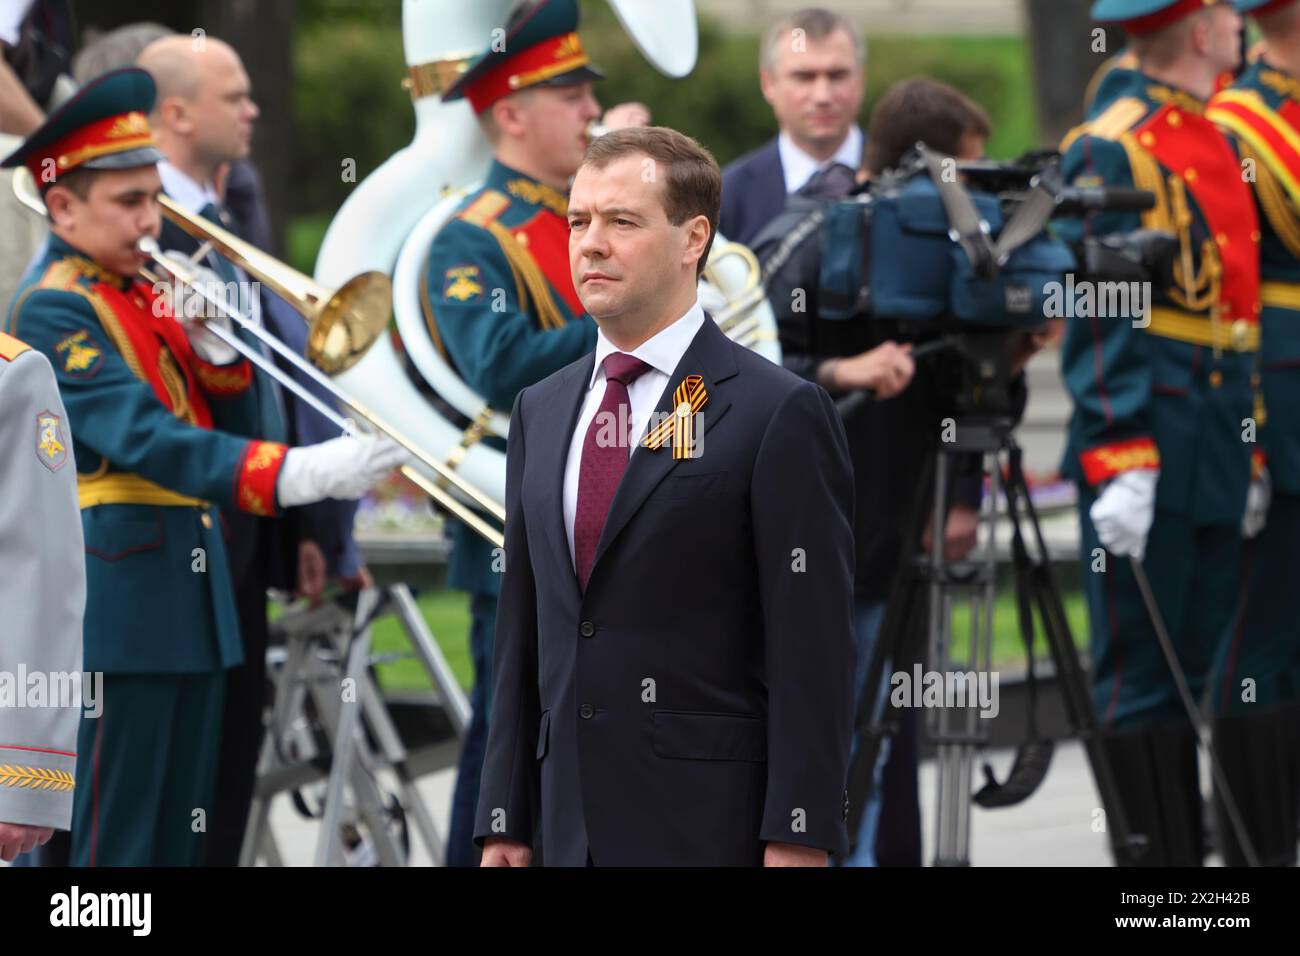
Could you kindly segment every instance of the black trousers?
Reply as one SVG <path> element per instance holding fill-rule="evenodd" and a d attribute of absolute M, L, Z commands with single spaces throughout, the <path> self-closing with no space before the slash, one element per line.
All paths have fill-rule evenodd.
<path fill-rule="evenodd" d="M 209 818 L 207 866 L 237 866 L 251 806 L 257 765 L 264 733 L 263 713 L 267 702 L 266 655 L 269 633 L 267 614 L 267 593 L 270 577 L 270 528 L 265 520 L 239 514 L 231 522 L 231 561 L 244 654 L 243 664 L 227 671 L 220 754 L 214 802 Z"/>

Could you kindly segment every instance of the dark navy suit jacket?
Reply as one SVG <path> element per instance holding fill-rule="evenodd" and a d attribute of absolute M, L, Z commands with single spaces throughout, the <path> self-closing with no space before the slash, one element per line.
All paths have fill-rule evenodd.
<path fill-rule="evenodd" d="M 593 369 L 594 352 L 519 393 L 511 419 L 507 466 L 506 563 L 495 642 L 493 712 L 476 820 L 475 841 L 497 836 L 542 846 L 546 865 L 609 866 L 760 865 L 766 842 L 795 843 L 843 854 L 847 847 L 845 781 L 852 719 L 853 483 L 845 433 L 825 391 L 732 342 L 708 319 L 685 353 L 655 408 L 670 411 L 674 390 L 687 374 L 701 374 L 709 399 L 702 411 L 703 447 L 697 458 L 673 460 L 670 447 L 635 450 L 611 504 L 585 594 L 579 588 L 563 522 L 562 483 L 570 441 Z"/>
<path fill-rule="evenodd" d="M 776 137 L 724 167 L 719 231 L 726 239 L 749 245 L 762 229 L 782 212 L 787 200 L 784 173 L 778 149 L 778 141 Z"/>

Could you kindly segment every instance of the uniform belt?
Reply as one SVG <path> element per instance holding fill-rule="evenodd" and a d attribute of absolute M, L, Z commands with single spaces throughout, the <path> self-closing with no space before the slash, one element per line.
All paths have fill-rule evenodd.
<path fill-rule="evenodd" d="M 1260 288 L 1262 305 L 1267 306 L 1285 308 L 1295 310 L 1300 310 L 1300 283 L 1274 281 L 1272 282 L 1263 282 Z"/>
<path fill-rule="evenodd" d="M 1172 308 L 1155 306 L 1151 310 L 1147 332 L 1189 343 L 1228 351 L 1249 352 L 1259 350 L 1260 332 L 1258 324 L 1244 320 L 1230 322 L 1212 322 L 1208 316 L 1197 315 Z"/>
<path fill-rule="evenodd" d="M 78 479 L 78 490 L 80 509 L 85 509 L 104 504 L 132 504 L 204 508 L 208 507 L 208 502 L 176 493 L 135 474 L 121 473 L 108 475 L 90 480 Z"/>

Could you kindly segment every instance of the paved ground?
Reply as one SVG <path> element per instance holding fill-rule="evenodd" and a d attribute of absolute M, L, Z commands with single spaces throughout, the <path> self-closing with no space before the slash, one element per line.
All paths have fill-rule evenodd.
<path fill-rule="evenodd" d="M 995 811 L 973 810 L 971 860 L 976 866 L 1109 866 L 1110 860 L 1104 833 L 1092 832 L 1093 811 L 1100 804 L 1080 746 L 1072 741 L 1058 748 L 1049 774 L 1039 792 L 1019 806 Z M 283 797 L 274 807 L 272 820 L 283 856 L 289 865 L 308 865 L 312 859 L 319 827 L 299 817 Z M 445 832 L 455 771 L 446 771 L 425 777 L 419 786 L 437 825 Z M 934 815 L 936 768 L 928 762 L 921 769 L 924 857 L 928 865 L 933 859 L 935 819 Z M 990 758 L 1000 778 L 1004 776 L 1012 758 L 1011 751 L 993 751 Z M 430 865 L 430 855 L 416 842 L 413 865 Z"/>
<path fill-rule="evenodd" d="M 1105 832 L 1093 832 L 1094 813 L 1101 805 L 1081 745 L 1072 741 L 1057 747 L 1048 775 L 1037 792 L 1019 806 L 995 810 L 973 809 L 970 860 L 975 866 L 1110 866 L 1111 862 Z M 923 859 L 927 866 L 934 862 L 937 768 L 933 762 L 922 764 L 920 781 L 923 821 Z M 999 779 L 1004 779 L 1013 759 L 1012 750 L 989 751 L 989 758 Z M 976 773 L 982 782 L 983 776 L 976 761 Z"/>
<path fill-rule="evenodd" d="M 1049 774 L 1037 793 L 1018 807 L 989 811 L 976 808 L 972 812 L 971 863 L 976 866 L 1110 866 L 1105 834 L 1093 831 L 1093 819 L 1099 802 L 1081 747 L 1074 741 L 1058 747 Z M 312 864 L 319 825 L 298 815 L 286 797 L 279 798 L 272 809 L 272 824 L 280 851 L 287 865 L 304 866 Z M 448 770 L 426 776 L 420 780 L 419 789 L 441 833 L 445 834 L 455 771 Z M 934 858 L 936 765 L 929 761 L 921 769 L 924 859 L 928 866 Z M 1013 757 L 1009 750 L 990 751 L 990 756 L 999 778 L 1004 777 Z M 432 861 L 422 843 L 414 839 L 412 866 L 430 866 Z"/>

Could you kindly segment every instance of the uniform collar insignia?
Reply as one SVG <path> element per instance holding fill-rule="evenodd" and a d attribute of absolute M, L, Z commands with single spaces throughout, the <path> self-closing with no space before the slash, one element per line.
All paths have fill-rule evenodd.
<path fill-rule="evenodd" d="M 109 271 L 65 239 L 61 239 L 54 234 L 49 239 L 49 253 L 51 260 L 60 259 L 67 263 L 92 282 L 102 282 L 119 290 L 129 289 L 131 283 L 130 279 Z"/>
<path fill-rule="evenodd" d="M 521 177 L 509 180 L 505 187 L 508 193 L 526 202 L 536 205 L 544 205 L 559 216 L 565 216 L 567 212 L 567 197 L 554 188 L 533 180 Z"/>
<path fill-rule="evenodd" d="M 1161 104 L 1172 104 L 1186 112 L 1195 115 L 1204 115 L 1205 103 L 1191 94 L 1168 86 L 1157 84 L 1147 85 L 1146 93 L 1149 98 Z"/>
<path fill-rule="evenodd" d="M 73 265 L 78 271 L 92 282 L 101 282 L 121 291 L 127 289 L 131 284 L 131 280 L 103 268 L 88 258 L 77 254 L 73 254 L 66 257 L 66 261 Z"/>
<path fill-rule="evenodd" d="M 1265 66 L 1260 70 L 1259 77 L 1261 84 L 1285 96 L 1300 101 L 1300 80 L 1278 69 Z"/>

